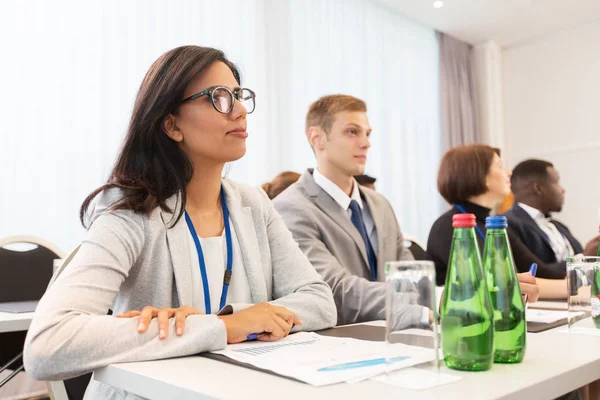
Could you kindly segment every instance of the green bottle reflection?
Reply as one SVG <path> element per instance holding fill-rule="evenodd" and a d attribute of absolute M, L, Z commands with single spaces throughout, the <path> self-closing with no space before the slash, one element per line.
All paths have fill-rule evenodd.
<path fill-rule="evenodd" d="M 446 364 L 449 368 L 472 371 L 480 371 L 489 369 L 493 363 L 494 343 L 492 312 L 489 295 L 483 273 L 480 254 L 475 235 L 474 228 L 476 223 L 474 214 L 458 214 L 453 216 L 453 222 L 454 232 L 441 310 L 442 347 Z"/>
<path fill-rule="evenodd" d="M 507 217 L 493 216 L 486 219 L 486 237 L 484 253 L 484 270 L 492 304 L 494 320 L 494 334 L 495 344 L 494 361 L 500 363 L 518 363 L 523 360 L 526 349 L 526 328 L 525 309 L 516 273 L 511 249 L 506 232 L 507 224 Z"/>

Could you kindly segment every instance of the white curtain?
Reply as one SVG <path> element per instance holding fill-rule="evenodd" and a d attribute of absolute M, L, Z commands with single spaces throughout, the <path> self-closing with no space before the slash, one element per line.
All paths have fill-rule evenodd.
<path fill-rule="evenodd" d="M 473 46 L 439 31 L 437 34 L 440 51 L 440 82 L 441 104 L 441 119 L 442 145 L 445 150 L 461 145 L 478 143 L 482 141 L 481 129 L 479 129 L 479 119 L 476 95 L 477 95 L 476 79 L 473 54 Z"/>
<path fill-rule="evenodd" d="M 433 31 L 371 1 L 263 0 L 176 0 L 97 1 L 63 0 L 0 1 L 0 33 L 3 55 L 0 67 L 0 114 L 3 120 L 0 129 L 0 237 L 18 234 L 39 235 L 68 251 L 81 241 L 84 232 L 78 221 L 78 208 L 87 194 L 105 181 L 121 145 L 139 83 L 151 63 L 162 53 L 181 44 L 197 44 L 221 48 L 241 67 L 243 83 L 257 92 L 257 111 L 249 117 L 248 155 L 231 166 L 229 177 L 258 186 L 286 168 L 300 172 L 314 165 L 314 157 L 304 135 L 304 117 L 310 103 L 326 93 L 346 93 L 365 99 L 373 132 L 367 172 L 378 178 L 378 189 L 392 202 L 403 230 L 424 241 L 433 220 L 442 212 L 434 181 L 440 154 L 438 45 Z"/>

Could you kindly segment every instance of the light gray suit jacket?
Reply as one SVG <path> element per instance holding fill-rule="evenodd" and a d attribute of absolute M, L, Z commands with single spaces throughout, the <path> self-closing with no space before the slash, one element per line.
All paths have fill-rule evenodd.
<path fill-rule="evenodd" d="M 79 250 L 70 263 L 41 299 L 26 339 L 24 361 L 28 374 L 39 380 L 58 380 L 75 376 L 113 363 L 151 360 L 190 355 L 224 348 L 226 344 L 226 330 L 223 322 L 214 315 L 194 315 L 187 317 L 184 335 L 175 336 L 173 320 L 167 340 L 159 340 L 156 319 L 152 322 L 146 334 L 139 334 L 136 329 L 139 318 L 122 319 L 106 315 L 110 307 L 116 313 L 148 307 L 175 307 L 192 304 L 192 268 L 199 268 L 191 262 L 187 238 L 188 230 L 183 217 L 171 228 L 175 215 L 157 208 L 148 217 L 125 210 L 109 212 L 105 209 L 122 195 L 116 190 L 110 190 L 100 196 L 93 213 L 91 226 Z M 336 312 L 331 290 L 316 272 L 297 245 L 267 196 L 259 189 L 223 180 L 228 208 L 242 252 L 253 303 L 268 302 L 291 309 L 303 322 L 302 330 L 317 330 L 335 326 Z M 85 398 L 132 398 L 130 394 L 92 380 Z M 176 213 L 180 198 L 177 194 L 168 200 L 168 204 Z M 251 304 L 237 304 L 232 306 L 236 312 Z"/>
<path fill-rule="evenodd" d="M 312 173 L 313 169 L 308 169 L 300 179 L 274 199 L 275 207 L 280 214 L 296 240 L 315 268 L 333 290 L 338 312 L 338 324 L 346 324 L 385 319 L 385 265 L 386 261 L 409 260 L 413 259 L 412 254 L 403 244 L 403 237 L 391 205 L 381 194 L 367 188 L 359 187 L 361 197 L 365 199 L 374 221 L 378 238 L 377 261 L 377 282 L 372 282 L 365 245 L 358 231 L 338 203 L 315 182 Z M 406 320 L 399 325 L 419 323 L 422 307 L 410 307 L 399 317 Z"/>

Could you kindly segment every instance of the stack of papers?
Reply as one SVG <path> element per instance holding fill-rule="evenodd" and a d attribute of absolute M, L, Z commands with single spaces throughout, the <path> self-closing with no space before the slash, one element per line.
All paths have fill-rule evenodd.
<path fill-rule="evenodd" d="M 526 322 L 547 323 L 553 323 L 565 319 L 567 319 L 569 315 L 568 311 L 552 310 L 531 309 L 527 309 L 526 314 Z M 584 314 L 583 312 L 575 312 L 571 313 L 571 317 L 575 317 L 580 316 Z"/>
<path fill-rule="evenodd" d="M 359 340 L 357 339 L 322 336 L 315 333 L 300 332 L 275 342 L 265 342 L 255 341 L 229 345 L 223 350 L 213 352 L 241 362 L 247 363 L 259 368 L 269 370 L 281 375 L 291 377 L 315 386 L 321 386 L 338 383 L 358 381 L 376 376 L 384 372 L 416 365 L 435 360 L 435 354 L 433 349 L 397 344 Z"/>
<path fill-rule="evenodd" d="M 568 308 L 568 303 L 565 301 L 537 301 L 539 302 L 529 303 L 528 306 L 530 308 L 552 309 L 561 310 L 567 310 Z"/>

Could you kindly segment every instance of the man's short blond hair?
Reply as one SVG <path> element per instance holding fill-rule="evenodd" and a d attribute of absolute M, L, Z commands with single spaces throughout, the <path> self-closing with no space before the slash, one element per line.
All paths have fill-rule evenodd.
<path fill-rule="evenodd" d="M 336 114 L 343 111 L 350 111 L 367 112 L 367 107 L 364 101 L 353 96 L 340 94 L 324 96 L 312 103 L 307 114 L 306 121 L 306 132 L 310 128 L 316 126 L 321 127 L 327 134 L 329 131 L 334 121 Z"/>

